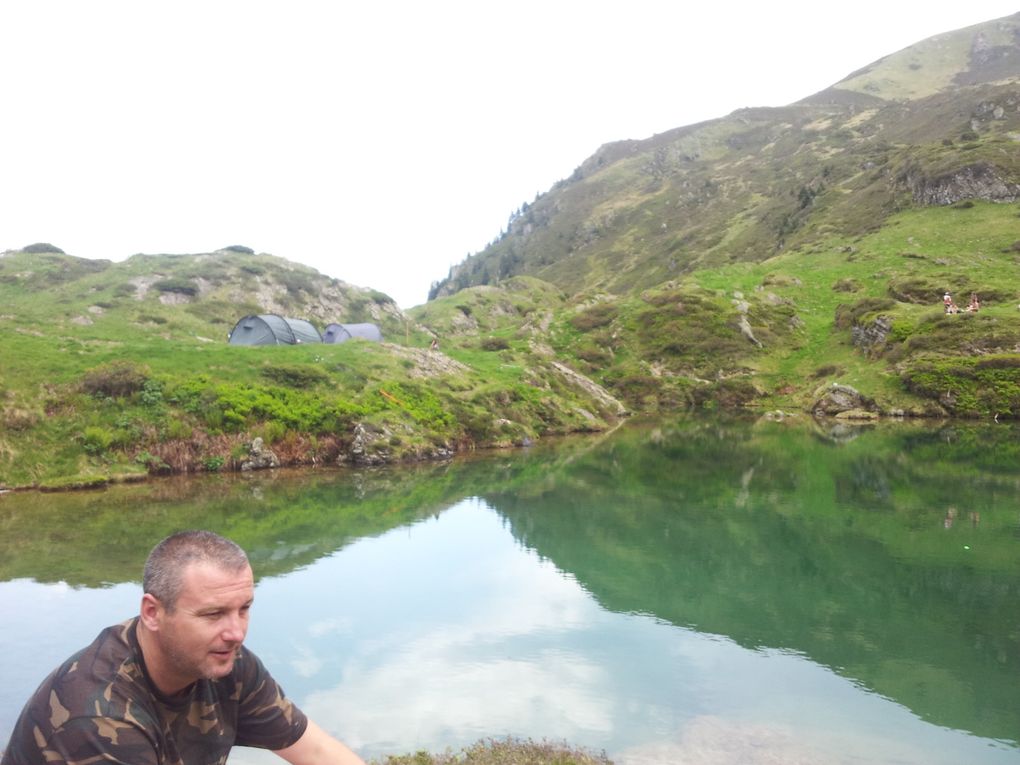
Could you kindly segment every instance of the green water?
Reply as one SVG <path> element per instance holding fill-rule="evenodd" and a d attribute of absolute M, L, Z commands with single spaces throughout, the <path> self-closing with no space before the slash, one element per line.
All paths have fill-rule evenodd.
<path fill-rule="evenodd" d="M 900 424 L 859 430 L 771 423 L 697 420 L 655 425 L 633 423 L 605 437 L 574 439 L 444 464 L 359 471 L 337 470 L 165 481 L 74 495 L 13 494 L 0 497 L 0 649 L 0 747 L 31 688 L 62 658 L 138 607 L 140 566 L 153 542 L 179 528 L 206 527 L 233 537 L 249 551 L 259 582 L 249 644 L 265 660 L 286 690 L 313 718 L 368 756 L 466 745 L 482 737 L 510 735 L 554 739 L 606 750 L 618 763 L 1020 763 L 1020 435 L 1013 426 Z M 242 765 L 275 760 L 261 752 L 240 749 L 231 760 Z"/>

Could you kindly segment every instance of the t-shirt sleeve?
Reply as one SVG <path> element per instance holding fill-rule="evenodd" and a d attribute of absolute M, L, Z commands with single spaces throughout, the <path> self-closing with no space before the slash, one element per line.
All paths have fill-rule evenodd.
<path fill-rule="evenodd" d="M 264 748 L 276 750 L 291 746 L 301 738 L 307 727 L 307 718 L 301 710 L 291 702 L 257 657 L 245 648 L 239 661 L 242 670 L 238 681 L 240 685 L 240 699 L 237 729 L 236 745 Z"/>

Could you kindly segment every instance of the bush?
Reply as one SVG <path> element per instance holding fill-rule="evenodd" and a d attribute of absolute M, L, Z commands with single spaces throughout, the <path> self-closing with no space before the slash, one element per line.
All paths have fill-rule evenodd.
<path fill-rule="evenodd" d="M 262 438 L 264 443 L 268 446 L 276 443 L 283 439 L 287 432 L 287 428 L 283 423 L 276 421 L 270 421 L 263 424 L 255 430 L 255 435 Z"/>
<path fill-rule="evenodd" d="M 590 346 L 581 348 L 576 351 L 577 357 L 593 365 L 600 366 L 605 366 L 610 364 L 613 360 L 613 356 L 607 349 L 599 347 Z"/>
<path fill-rule="evenodd" d="M 106 451 L 110 446 L 114 439 L 113 433 L 99 426 L 90 426 L 85 428 L 81 438 L 85 451 L 90 454 L 100 454 Z"/>
<path fill-rule="evenodd" d="M 192 296 L 196 295 L 199 291 L 197 286 L 191 279 L 179 278 L 175 277 L 157 281 L 151 286 L 155 289 L 161 292 L 168 292 Z"/>
<path fill-rule="evenodd" d="M 294 364 L 286 365 L 268 365 L 261 370 L 261 376 L 279 384 L 295 388 L 304 388 L 328 381 L 329 377 L 323 370 L 315 366 Z"/>
<path fill-rule="evenodd" d="M 606 325 L 614 320 L 618 312 L 616 306 L 609 303 L 600 303 L 588 309 L 571 317 L 570 322 L 577 330 L 584 332 Z"/>
<path fill-rule="evenodd" d="M 85 373 L 81 385 L 83 391 L 93 396 L 102 396 L 113 398 L 129 396 L 143 389 L 148 379 L 147 369 L 131 361 L 117 361 L 97 367 Z"/>
<path fill-rule="evenodd" d="M 34 243 L 22 248 L 21 252 L 33 254 L 47 254 L 51 253 L 56 254 L 66 254 L 63 250 L 49 243 Z"/>
<path fill-rule="evenodd" d="M 217 455 L 215 456 L 210 456 L 203 458 L 202 463 L 204 469 L 209 472 L 217 472 L 225 465 L 225 458 Z"/>
<path fill-rule="evenodd" d="M 481 349 L 487 351 L 497 351 L 509 349 L 510 345 L 509 341 L 507 339 L 498 337 L 488 337 L 481 340 L 480 345 Z"/>
<path fill-rule="evenodd" d="M 13 431 L 22 431 L 30 429 L 39 423 L 42 418 L 41 413 L 37 411 L 13 406 L 5 406 L 2 411 L 2 423 L 5 429 Z"/>
<path fill-rule="evenodd" d="M 193 434 L 193 427 L 186 422 L 178 418 L 173 418 L 169 420 L 166 429 L 166 440 L 188 440 L 192 438 Z"/>
<path fill-rule="evenodd" d="M 886 298 L 867 298 L 850 305 L 842 304 L 838 306 L 835 312 L 835 326 L 839 329 L 846 329 L 860 324 L 863 318 L 869 314 L 877 313 L 894 308 L 896 304 L 894 300 Z"/>

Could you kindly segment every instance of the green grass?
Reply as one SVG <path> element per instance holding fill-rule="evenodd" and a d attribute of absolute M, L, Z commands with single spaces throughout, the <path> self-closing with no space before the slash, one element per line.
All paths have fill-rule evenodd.
<path fill-rule="evenodd" d="M 68 256 L 15 253 L 0 258 L 0 303 L 6 306 L 0 325 L 0 486 L 79 486 L 152 472 L 191 472 L 236 469 L 247 456 L 247 443 L 259 435 L 289 464 L 334 461 L 349 453 L 359 428 L 367 442 L 365 458 L 384 461 L 418 459 L 439 450 L 516 444 L 548 434 L 606 426 L 597 405 L 581 392 L 559 387 L 549 363 L 534 365 L 518 323 L 551 301 L 548 286 L 523 280 L 515 294 L 500 290 L 477 301 L 478 314 L 495 316 L 483 332 L 461 343 L 443 338 L 443 354 L 426 353 L 431 333 L 405 318 L 390 323 L 407 331 L 391 334 L 391 340 L 410 343 L 407 353 L 392 345 L 358 342 L 330 345 L 240 347 L 226 344 L 226 333 L 237 317 L 237 306 L 213 293 L 150 289 L 144 296 L 127 283 L 210 284 L 227 291 L 254 278 L 243 255 L 141 257 L 116 265 L 85 265 Z M 282 265 L 274 259 L 256 259 L 263 285 Z M 360 302 L 385 307 L 387 298 L 374 292 Z M 280 292 L 300 292 L 289 275 Z M 188 302 L 163 301 L 167 292 L 184 296 Z M 596 413 L 594 422 L 580 416 L 580 408 Z"/>
<path fill-rule="evenodd" d="M 281 264 L 268 257 L 249 264 L 240 253 L 196 261 L 194 257 L 134 258 L 124 264 L 83 264 L 68 256 L 13 254 L 0 260 L 0 461 L 0 485 L 17 486 L 116 480 L 148 471 L 208 471 L 238 468 L 251 439 L 260 435 L 291 464 L 337 460 L 351 448 L 358 428 L 367 435 L 373 460 L 419 459 L 438 450 L 521 444 L 545 435 L 605 428 L 615 411 L 557 370 L 556 361 L 590 377 L 636 412 L 728 407 L 810 409 L 822 388 L 834 382 L 852 385 L 887 410 L 972 417 L 1019 417 L 1012 363 L 1020 343 L 1020 253 L 1017 248 L 1017 206 L 980 203 L 962 207 L 902 211 L 873 233 L 851 239 L 835 236 L 761 260 L 701 268 L 653 287 L 624 294 L 586 293 L 571 296 L 533 277 L 515 277 L 503 287 L 476 287 L 433 301 L 390 324 L 404 330 L 390 335 L 399 345 L 354 342 L 337 345 L 237 347 L 224 342 L 238 308 L 221 296 L 257 277 L 265 282 Z M 216 289 L 179 303 L 124 287 L 154 282 L 153 271 L 166 281 L 185 277 Z M 883 346 L 866 351 L 851 344 L 852 330 L 882 314 L 891 318 L 893 328 Z M 983 309 L 976 315 L 944 316 L 939 301 L 943 290 L 982 295 Z M 440 353 L 426 350 L 433 335 L 439 338 Z M 743 336 L 742 320 L 760 344 Z M 358 298 L 379 307 L 379 295 Z"/>

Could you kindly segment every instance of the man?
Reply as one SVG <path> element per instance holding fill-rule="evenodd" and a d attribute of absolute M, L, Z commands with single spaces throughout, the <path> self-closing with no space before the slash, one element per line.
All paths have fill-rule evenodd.
<path fill-rule="evenodd" d="M 166 538 L 153 549 L 145 565 L 140 615 L 103 631 L 92 644 L 72 656 L 43 682 L 20 715 L 0 765 L 86 765 L 99 761 L 132 765 L 223 765 L 233 745 L 269 748 L 294 765 L 365 765 L 358 756 L 311 721 L 288 700 L 256 656 L 243 646 L 255 589 L 252 571 L 244 551 L 232 541 L 207 531 L 185 531 Z"/>

